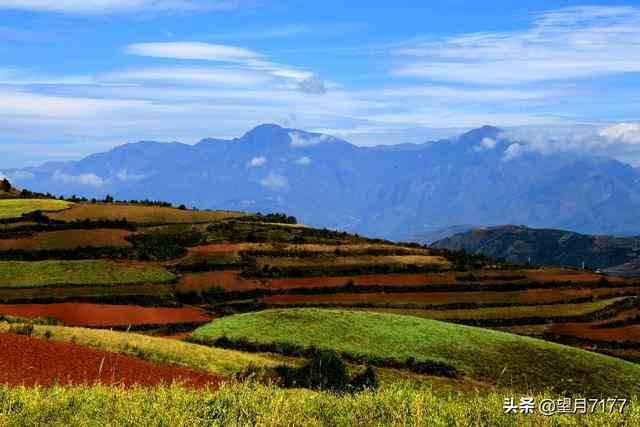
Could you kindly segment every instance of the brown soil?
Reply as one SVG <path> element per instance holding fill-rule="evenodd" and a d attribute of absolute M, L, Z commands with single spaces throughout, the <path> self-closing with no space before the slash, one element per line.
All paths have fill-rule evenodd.
<path fill-rule="evenodd" d="M 20 249 L 25 250 L 52 249 L 72 249 L 80 247 L 126 247 L 132 245 L 124 239 L 131 233 L 125 230 L 107 229 L 97 229 L 95 230 L 70 230 L 47 232 L 41 233 L 28 237 L 12 239 L 0 239 L 0 250 Z"/>
<path fill-rule="evenodd" d="M 594 324 L 584 323 L 560 323 L 551 325 L 548 331 L 560 335 L 566 335 L 586 339 L 606 341 L 633 341 L 640 342 L 640 325 L 625 326 L 618 328 L 595 328 Z"/>
<path fill-rule="evenodd" d="M 0 383 L 12 386 L 50 386 L 56 384 L 89 384 L 100 383 L 110 385 L 120 385 L 128 387 L 136 385 L 153 386 L 165 383 L 182 382 L 187 386 L 197 388 L 218 386 L 223 379 L 223 377 L 179 367 L 151 363 L 131 357 L 109 352 L 100 351 L 76 345 L 48 341 L 20 335 L 0 334 Z"/>
<path fill-rule="evenodd" d="M 109 287 L 92 286 L 62 287 L 30 288 L 0 289 L 0 300 L 7 301 L 40 298 L 57 298 L 76 297 L 115 296 L 150 295 L 155 296 L 166 295 L 172 291 L 172 285 L 158 284 L 144 284 L 142 285 L 132 285 Z"/>
<path fill-rule="evenodd" d="M 125 305 L 108 305 L 84 303 L 56 303 L 52 304 L 24 304 L 0 305 L 0 314 L 26 318 L 53 318 L 71 326 L 118 327 L 132 325 L 157 325 L 204 322 L 212 320 L 211 316 L 195 308 L 190 307 L 176 308 L 155 308 Z"/>

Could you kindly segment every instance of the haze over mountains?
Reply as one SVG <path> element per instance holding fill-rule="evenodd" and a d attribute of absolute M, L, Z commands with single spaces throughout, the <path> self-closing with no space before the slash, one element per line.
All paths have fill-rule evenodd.
<path fill-rule="evenodd" d="M 464 224 L 483 225 L 511 224 L 564 229 L 593 234 L 640 235 L 640 170 L 615 160 L 596 156 L 557 153 L 545 155 L 530 151 L 518 153 L 514 141 L 505 140 L 500 129 L 488 126 L 473 130 L 453 139 L 427 143 L 377 147 L 359 147 L 331 136 L 264 124 L 233 140 L 205 139 L 194 145 L 175 143 L 142 142 L 123 145 L 105 153 L 95 154 L 76 162 L 48 163 L 41 166 L 3 172 L 17 184 L 37 191 L 98 197 L 110 194 L 119 199 L 159 199 L 201 208 L 258 211 L 283 211 L 308 224 L 398 240 L 415 239 L 443 228 Z"/>

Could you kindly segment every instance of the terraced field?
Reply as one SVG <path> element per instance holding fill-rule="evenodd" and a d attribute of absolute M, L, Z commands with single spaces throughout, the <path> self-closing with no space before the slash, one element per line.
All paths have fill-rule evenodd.
<path fill-rule="evenodd" d="M 53 303 L 51 304 L 0 304 L 0 315 L 5 315 L 31 319 L 54 319 L 70 326 L 95 327 L 111 327 L 146 326 L 192 324 L 210 321 L 212 317 L 201 310 L 191 307 L 170 308 L 166 307 L 143 307 L 131 305 L 113 305 L 82 303 Z"/>
<path fill-rule="evenodd" d="M 84 260 L 80 261 L 38 261 L 34 262 L 18 261 L 0 261 L 0 288 L 25 288 L 57 286 L 64 285 L 75 286 L 79 285 L 114 286 L 144 283 L 158 283 L 169 282 L 175 279 L 175 276 L 161 267 L 157 266 L 99 260 Z"/>
<path fill-rule="evenodd" d="M 540 338 L 631 360 L 640 360 L 640 339 L 634 318 L 640 286 L 640 280 L 624 279 L 568 268 L 524 268 L 461 253 L 453 253 L 411 244 L 400 245 L 335 231 L 253 221 L 244 214 L 232 212 L 204 212 L 143 205 L 75 203 L 65 210 L 45 214 L 51 221 L 36 218 L 19 222 L 9 221 L 0 228 L 0 253 L 13 257 L 0 263 L 0 315 L 33 319 L 52 318 L 68 326 L 127 329 L 184 338 L 199 325 L 214 318 L 213 326 L 235 313 L 274 308 L 292 310 L 303 307 L 344 310 L 346 316 L 410 315 L 413 321 L 441 320 Z M 151 357 L 150 361 L 177 363 L 178 359 L 190 360 L 188 368 L 211 364 L 195 353 L 220 350 L 189 344 L 189 351 L 176 356 L 158 350 L 167 341 L 132 345 L 127 336 L 118 336 L 114 345 L 99 342 L 116 339 L 111 335 L 90 335 L 101 331 L 80 330 L 68 335 L 68 329 L 49 329 L 55 338 L 87 345 L 135 356 Z M 503 386 L 490 373 L 477 371 L 460 347 L 459 364 L 454 368 L 470 373 L 460 380 L 466 385 Z M 409 377 L 441 384 L 442 377 L 419 374 L 400 364 L 389 378 Z M 446 365 L 447 357 L 443 354 L 413 354 Z M 459 336 L 445 324 L 435 322 L 431 331 L 441 330 Z M 270 366 L 275 362 L 267 357 L 257 365 Z M 234 374 L 246 364 L 232 363 Z M 40 336 L 45 332 L 37 327 L 34 334 Z M 250 359 L 256 355 L 236 351 Z M 522 349 L 514 344 L 512 354 Z"/>
<path fill-rule="evenodd" d="M 405 255 L 401 256 L 393 255 L 381 255 L 379 256 L 350 256 L 328 257 L 308 258 L 286 257 L 266 257 L 260 258 L 258 264 L 261 268 L 266 265 L 274 267 L 312 267 L 316 268 L 320 267 L 347 266 L 396 265 L 415 265 L 419 266 L 434 265 L 445 267 L 450 267 L 450 263 L 442 257 L 426 255 Z"/>
<path fill-rule="evenodd" d="M 64 210 L 73 205 L 66 201 L 50 199 L 2 199 L 0 202 L 0 219 L 18 218 L 23 214 L 33 212 L 38 210 L 50 212 Z"/>
<path fill-rule="evenodd" d="M 45 250 L 72 249 L 80 247 L 130 247 L 131 245 L 125 238 L 131 234 L 129 230 L 107 229 L 97 229 L 95 230 L 71 230 L 44 232 L 31 236 L 12 239 L 0 239 L 0 251 L 5 251 L 14 249 L 25 250 Z"/>
<path fill-rule="evenodd" d="M 52 219 L 66 221 L 83 220 L 87 219 L 92 220 L 117 220 L 123 218 L 127 218 L 130 222 L 143 223 L 154 223 L 158 224 L 169 223 L 204 223 L 244 215 L 238 212 L 218 211 L 204 211 L 182 210 L 174 208 L 164 207 L 118 204 L 101 204 L 79 203 L 72 206 L 72 208 L 64 211 L 52 213 L 49 215 Z"/>

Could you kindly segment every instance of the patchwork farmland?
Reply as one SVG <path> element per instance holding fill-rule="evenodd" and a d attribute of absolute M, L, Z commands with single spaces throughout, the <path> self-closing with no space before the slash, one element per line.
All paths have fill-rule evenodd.
<path fill-rule="evenodd" d="M 532 268 L 410 243 L 395 243 L 329 230 L 267 221 L 264 217 L 236 212 L 211 212 L 132 204 L 78 202 L 66 205 L 22 199 L 20 210 L 4 208 L 0 234 L 0 352 L 8 363 L 18 363 L 17 346 L 26 348 L 20 363 L 40 367 L 37 377 L 0 377 L 0 384 L 51 384 L 64 377 L 64 384 L 95 383 L 148 386 L 178 379 L 191 387 L 215 387 L 233 377 L 244 378 L 257 369 L 261 376 L 284 364 L 294 369 L 310 357 L 310 347 L 323 345 L 345 356 L 351 372 L 358 372 L 362 364 L 375 366 L 384 384 L 395 384 L 399 381 L 426 382 L 440 390 L 488 388 L 543 392 L 555 384 L 565 385 L 570 393 L 586 390 L 597 392 L 615 391 L 594 376 L 579 380 L 582 364 L 625 376 L 615 386 L 622 390 L 640 382 L 640 372 L 634 362 L 640 361 L 640 280 L 606 276 L 590 271 L 552 266 Z M 546 363 L 574 371 L 561 381 L 529 372 L 526 378 L 484 369 L 496 360 L 517 370 L 532 362 L 522 355 L 528 352 L 549 358 Z M 401 335 L 417 345 L 403 350 L 390 341 L 382 347 L 362 343 L 391 339 L 403 326 L 416 328 L 416 336 Z M 77 355 L 81 362 L 59 360 L 56 368 L 47 368 L 37 354 L 45 350 Z M 381 331 L 391 328 L 387 337 L 369 337 L 365 331 L 373 324 Z M 416 344 L 425 339 L 422 333 L 438 338 L 431 347 Z M 497 357 L 506 348 L 518 349 L 508 360 Z M 286 324 L 296 318 L 308 328 L 299 334 L 294 324 Z M 473 359 L 474 349 L 483 348 L 481 364 Z M 278 319 L 280 325 L 263 331 L 255 325 L 269 325 Z M 370 353 L 375 348 L 387 348 L 388 353 Z M 342 347 L 339 342 L 355 341 L 352 347 Z M 97 359 L 102 370 L 89 369 Z M 135 370 L 142 372 L 139 380 L 132 379 Z M 458 338 L 468 346 L 453 343 Z"/>

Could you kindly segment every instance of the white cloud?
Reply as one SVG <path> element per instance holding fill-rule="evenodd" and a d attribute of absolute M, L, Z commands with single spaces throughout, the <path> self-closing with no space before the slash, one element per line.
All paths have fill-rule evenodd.
<path fill-rule="evenodd" d="M 217 10 L 223 10 L 235 8 L 239 2 L 231 0 L 0 0 L 0 9 L 22 10 L 44 12 L 54 12 L 71 14 L 94 15 L 131 12 L 161 12 L 184 11 Z"/>
<path fill-rule="evenodd" d="M 629 54 L 640 49 L 640 8 L 630 7 L 602 7 L 594 6 L 569 8 L 543 14 L 533 21 L 531 27 L 524 31 L 472 33 L 438 40 L 428 40 L 412 44 L 394 51 L 397 56 L 404 59 L 392 70 L 397 75 L 447 81 L 487 84 L 508 84 L 588 77 L 640 71 L 640 56 Z"/>
<path fill-rule="evenodd" d="M 314 73 L 278 64 L 265 59 L 263 55 L 241 47 L 197 42 L 186 42 L 160 42 L 133 44 L 126 47 L 124 52 L 136 55 L 174 59 L 184 59 L 210 61 L 233 63 L 236 67 L 240 67 L 244 70 L 287 81 L 292 81 L 298 85 L 310 79 L 319 79 Z"/>
<path fill-rule="evenodd" d="M 247 61 L 261 58 L 262 55 L 244 48 L 232 46 L 195 42 L 159 42 L 155 43 L 141 43 L 129 45 L 125 49 L 126 53 L 144 56 L 163 58 L 184 59 L 193 59 L 213 61 L 234 62 L 242 63 Z"/>
<path fill-rule="evenodd" d="M 140 181 L 146 178 L 146 175 L 142 174 L 133 174 L 129 173 L 126 169 L 122 169 L 116 174 L 116 178 L 121 181 L 124 182 L 131 182 Z"/>
<path fill-rule="evenodd" d="M 310 164 L 311 162 L 311 158 L 307 156 L 302 156 L 304 157 L 299 158 L 294 161 L 295 164 L 305 166 Z"/>
<path fill-rule="evenodd" d="M 258 168 L 264 166 L 267 162 L 267 158 L 263 156 L 253 157 L 250 161 L 247 162 L 247 167 L 252 168 Z"/>
<path fill-rule="evenodd" d="M 26 171 L 14 171 L 7 175 L 8 178 L 12 180 L 30 180 L 35 178 L 35 176 L 33 173 Z M 3 174 L 1 173 L 0 173 L 1 176 Z"/>
<path fill-rule="evenodd" d="M 514 159 L 520 156 L 527 151 L 525 145 L 518 143 L 514 143 L 509 145 L 505 151 L 502 158 L 503 161 L 509 161 Z"/>
<path fill-rule="evenodd" d="M 611 141 L 627 144 L 640 144 L 640 123 L 621 123 L 602 128 L 598 132 L 599 135 Z"/>
<path fill-rule="evenodd" d="M 42 117 L 55 117 L 62 118 L 91 116 L 104 113 L 104 112 L 121 110 L 131 108 L 138 108 L 146 104 L 146 101 L 130 100 L 114 100 L 73 97 L 50 96 L 24 92 L 18 92 L 0 91 L 0 113 L 7 115 L 32 115 Z"/>
<path fill-rule="evenodd" d="M 625 163 L 638 166 L 640 162 L 640 124 L 632 123 L 620 123 L 599 127 L 591 125 L 556 126 L 513 128 L 504 132 L 500 137 L 518 142 L 508 147 L 503 158 L 506 161 L 511 160 L 527 152 L 543 154 L 562 153 L 580 155 L 597 155 L 613 158 Z"/>
<path fill-rule="evenodd" d="M 146 68 L 123 71 L 111 73 L 104 76 L 107 80 L 116 81 L 169 82 L 180 83 L 200 84 L 229 85 L 240 86 L 255 85 L 266 82 L 267 78 L 263 75 L 243 69 L 215 68 L 191 67 L 165 67 L 163 68 Z"/>
<path fill-rule="evenodd" d="M 497 141 L 491 138 L 486 137 L 482 139 L 482 140 L 479 145 L 474 146 L 474 150 L 477 151 L 490 150 L 495 148 L 497 144 Z"/>
<path fill-rule="evenodd" d="M 286 187 L 288 184 L 287 178 L 284 176 L 272 172 L 264 178 L 259 181 L 260 185 L 273 190 Z"/>
<path fill-rule="evenodd" d="M 92 173 L 75 175 L 69 174 L 64 173 L 58 170 L 53 174 L 52 178 L 56 181 L 69 184 L 77 184 L 97 187 L 101 187 L 105 183 L 103 179 L 96 175 Z"/>
<path fill-rule="evenodd" d="M 298 90 L 305 93 L 314 94 L 324 94 L 328 91 L 323 81 L 317 76 L 312 76 L 303 80 L 298 83 Z"/>
<path fill-rule="evenodd" d="M 328 142 L 333 142 L 334 138 L 328 135 L 320 134 L 322 135 L 308 135 L 302 134 L 298 132 L 290 132 L 289 134 L 291 147 L 309 147 Z"/>

